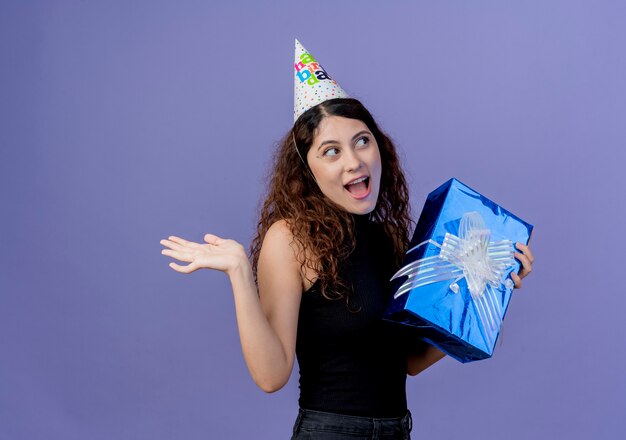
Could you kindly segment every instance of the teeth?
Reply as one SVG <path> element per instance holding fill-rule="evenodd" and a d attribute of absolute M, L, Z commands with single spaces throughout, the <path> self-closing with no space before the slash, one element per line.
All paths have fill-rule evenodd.
<path fill-rule="evenodd" d="M 364 177 L 360 178 L 352 182 L 346 185 L 351 185 L 359 183 L 367 179 L 367 177 Z"/>

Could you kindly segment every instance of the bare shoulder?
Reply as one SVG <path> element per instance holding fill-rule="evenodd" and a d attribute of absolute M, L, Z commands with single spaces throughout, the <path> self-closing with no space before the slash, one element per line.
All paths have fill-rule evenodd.
<path fill-rule="evenodd" d="M 263 240 L 259 256 L 258 268 L 259 284 L 267 284 L 261 281 L 268 281 L 267 278 L 278 279 L 288 283 L 292 286 L 296 284 L 301 285 L 300 266 L 297 260 L 297 250 L 291 229 L 287 221 L 283 220 L 279 220 L 271 225 L 267 231 Z"/>
<path fill-rule="evenodd" d="M 266 239 L 271 236 L 271 237 L 278 238 L 287 239 L 291 240 L 293 237 L 290 227 L 288 223 L 284 218 L 275 222 L 269 227 L 265 237 Z"/>
<path fill-rule="evenodd" d="M 268 229 L 263 240 L 261 251 L 261 255 L 266 254 L 270 254 L 281 259 L 285 263 L 292 263 L 296 262 L 296 249 L 291 229 L 287 221 L 283 219 L 281 219 L 272 224 Z"/>

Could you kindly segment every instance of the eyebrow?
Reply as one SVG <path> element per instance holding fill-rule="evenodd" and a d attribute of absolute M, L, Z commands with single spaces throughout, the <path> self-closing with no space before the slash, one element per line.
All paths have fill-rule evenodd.
<path fill-rule="evenodd" d="M 365 134 L 369 134 L 370 136 L 372 135 L 370 131 L 366 130 L 362 130 L 354 135 L 352 138 L 352 142 L 362 135 Z M 326 140 L 321 143 L 318 147 L 318 152 L 324 145 L 329 144 L 338 144 L 339 142 L 335 140 Z"/>

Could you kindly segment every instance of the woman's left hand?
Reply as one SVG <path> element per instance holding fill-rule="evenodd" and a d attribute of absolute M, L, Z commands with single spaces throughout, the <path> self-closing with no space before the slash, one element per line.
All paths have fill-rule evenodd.
<path fill-rule="evenodd" d="M 520 261 L 521 267 L 519 273 L 511 272 L 511 278 L 514 283 L 514 288 L 521 288 L 522 286 L 521 279 L 530 274 L 532 270 L 532 266 L 534 259 L 533 255 L 529 246 L 522 244 L 524 243 L 517 242 L 515 247 L 523 253 L 515 252 L 514 257 Z"/>

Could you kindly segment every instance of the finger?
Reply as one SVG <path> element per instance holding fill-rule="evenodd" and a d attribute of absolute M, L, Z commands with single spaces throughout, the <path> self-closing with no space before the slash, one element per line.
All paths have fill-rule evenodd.
<path fill-rule="evenodd" d="M 164 239 L 160 241 L 160 244 L 175 250 L 181 251 L 185 248 L 182 245 L 178 244 L 173 241 L 167 240 L 168 239 Z"/>
<path fill-rule="evenodd" d="M 201 244 L 191 241 L 185 240 L 179 237 L 174 236 L 170 236 L 169 239 L 173 242 L 177 243 L 177 244 L 182 247 L 178 249 L 188 248 L 192 248 L 195 249 L 201 246 Z"/>
<path fill-rule="evenodd" d="M 534 257 L 529 246 L 519 242 L 517 242 L 515 246 L 525 254 L 528 258 L 531 264 L 534 263 Z"/>
<path fill-rule="evenodd" d="M 521 279 L 515 272 L 511 272 L 511 279 L 513 280 L 514 284 L 514 288 L 518 288 L 518 289 L 522 287 L 522 284 Z"/>
<path fill-rule="evenodd" d="M 219 245 L 223 240 L 223 239 L 213 234 L 205 234 L 204 239 L 207 243 L 214 245 Z"/>
<path fill-rule="evenodd" d="M 532 265 L 528 258 L 524 254 L 518 253 L 517 252 L 514 254 L 516 259 L 517 259 L 521 262 L 522 266 L 522 270 L 520 272 L 520 276 L 523 277 L 525 276 L 532 271 Z"/>
<path fill-rule="evenodd" d="M 169 256 L 176 259 L 180 261 L 188 262 L 192 262 L 193 258 L 191 254 L 187 252 L 183 252 L 174 250 L 166 249 L 164 249 L 160 252 L 164 255 Z"/>
<path fill-rule="evenodd" d="M 173 262 L 172 262 L 168 264 L 171 268 L 180 273 L 184 273 L 187 274 L 193 272 L 198 269 L 198 266 L 194 263 L 192 263 L 186 266 L 179 265 Z"/>
<path fill-rule="evenodd" d="M 198 243 L 191 242 L 176 236 L 169 236 L 168 239 L 169 240 L 184 246 L 190 246 Z"/>

